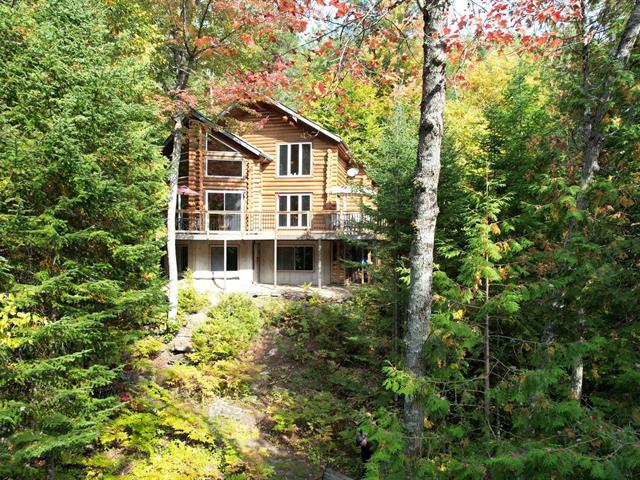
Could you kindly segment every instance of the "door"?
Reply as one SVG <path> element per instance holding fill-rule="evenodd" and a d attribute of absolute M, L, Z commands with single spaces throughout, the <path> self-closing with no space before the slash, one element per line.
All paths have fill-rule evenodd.
<path fill-rule="evenodd" d="M 207 198 L 208 222 L 208 229 L 211 231 L 237 231 L 241 230 L 242 216 L 243 192 L 231 191 L 207 191 Z"/>
<path fill-rule="evenodd" d="M 211 248 L 211 272 L 224 272 L 224 246 L 215 246 Z M 238 246 L 227 246 L 227 272 L 238 272 Z"/>

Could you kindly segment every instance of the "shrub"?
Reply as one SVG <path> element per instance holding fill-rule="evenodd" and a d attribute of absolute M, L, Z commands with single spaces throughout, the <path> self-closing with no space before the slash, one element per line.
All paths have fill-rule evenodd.
<path fill-rule="evenodd" d="M 189 355 L 192 362 L 213 364 L 218 361 L 236 358 L 248 347 L 250 342 L 259 331 L 263 322 L 260 311 L 250 298 L 237 294 L 233 294 L 222 299 L 218 305 L 209 310 L 209 319 L 195 331 L 192 336 L 193 352 Z"/>
<path fill-rule="evenodd" d="M 157 355 L 164 347 L 164 343 L 156 337 L 150 335 L 142 338 L 136 341 L 133 345 L 131 349 L 131 353 L 134 358 L 140 359 L 144 359 L 153 357 Z"/>
<path fill-rule="evenodd" d="M 184 275 L 184 281 L 179 290 L 178 307 L 179 315 L 186 318 L 186 315 L 196 313 L 208 306 L 209 302 L 207 294 L 199 293 L 195 287 L 192 271 L 188 269 Z"/>

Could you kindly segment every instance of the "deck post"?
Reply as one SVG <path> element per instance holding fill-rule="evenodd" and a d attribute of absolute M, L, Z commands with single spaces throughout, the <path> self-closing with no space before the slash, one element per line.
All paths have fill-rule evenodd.
<path fill-rule="evenodd" d="M 223 269 L 224 273 L 223 290 L 225 290 L 226 292 L 227 286 L 227 239 L 224 239 L 223 244 Z"/>
<path fill-rule="evenodd" d="M 274 234 L 274 243 L 273 258 L 274 256 L 273 265 L 273 284 L 274 288 L 277 287 L 277 234 Z"/>
<path fill-rule="evenodd" d="M 318 288 L 322 288 L 322 268 L 321 270 L 322 262 L 322 241 L 320 238 L 318 241 L 318 245 L 317 274 L 317 284 Z"/>

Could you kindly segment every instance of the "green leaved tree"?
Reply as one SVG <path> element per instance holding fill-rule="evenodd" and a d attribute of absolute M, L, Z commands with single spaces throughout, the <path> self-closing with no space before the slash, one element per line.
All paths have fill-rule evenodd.
<path fill-rule="evenodd" d="M 129 378 L 123 351 L 134 330 L 143 329 L 157 321 L 164 306 L 160 270 L 165 166 L 155 142 L 155 111 L 146 103 L 149 95 L 147 48 L 140 48 L 142 55 L 131 54 L 131 38 L 125 30 L 116 34 L 107 28 L 106 7 L 98 1 L 64 0 L 53 2 L 16 2 L 0 5 L 0 232 L 0 478 L 61 478 L 61 474 L 70 475 L 83 461 L 83 452 L 96 437 L 103 422 L 117 409 Z"/>

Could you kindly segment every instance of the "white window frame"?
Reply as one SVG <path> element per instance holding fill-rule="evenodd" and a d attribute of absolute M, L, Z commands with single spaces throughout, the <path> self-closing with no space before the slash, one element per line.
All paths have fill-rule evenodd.
<path fill-rule="evenodd" d="M 245 202 L 246 194 L 244 190 L 231 190 L 233 189 L 226 190 L 205 190 L 206 221 L 206 226 L 205 228 L 207 232 L 227 231 L 234 232 L 241 232 L 244 228 L 244 222 Z M 209 193 L 220 193 L 224 194 L 231 193 L 239 193 L 241 196 L 241 210 L 210 210 L 209 205 Z M 229 212 L 228 215 L 240 215 L 239 223 L 240 225 L 240 230 L 210 230 L 210 212 Z M 223 209 L 226 205 L 226 201 L 223 199 Z"/>
<path fill-rule="evenodd" d="M 313 196 L 311 192 L 306 192 L 300 193 L 296 192 L 276 193 L 276 224 L 277 228 L 294 229 L 309 229 L 312 218 L 311 219 L 311 214 L 313 207 Z M 302 196 L 309 196 L 309 210 L 295 210 L 297 211 L 290 210 L 291 197 L 296 196 L 298 197 L 299 206 L 302 206 Z M 287 197 L 287 210 L 283 211 L 279 210 L 280 197 Z M 284 227 L 280 225 L 280 215 L 284 215 L 287 215 L 287 223 Z M 303 226 L 300 225 L 300 219 L 303 214 L 307 214 L 307 225 Z M 291 219 L 292 215 L 298 215 L 298 225 L 291 225 Z"/>
<path fill-rule="evenodd" d="M 240 179 L 245 179 L 246 170 L 244 158 L 238 153 L 229 156 L 223 155 L 219 155 L 219 152 L 213 155 L 208 154 L 205 158 L 205 170 L 204 168 L 206 178 L 217 178 Z M 210 160 L 215 161 L 241 161 L 242 172 L 240 176 L 212 175 L 208 174 L 208 163 Z"/>
<path fill-rule="evenodd" d="M 276 146 L 277 157 L 276 170 L 276 178 L 307 178 L 313 176 L 313 146 L 312 142 L 292 142 L 290 143 L 277 143 Z M 309 174 L 292 174 L 290 169 L 291 165 L 290 159 L 291 157 L 291 145 L 309 145 L 310 147 L 310 163 Z M 280 175 L 280 146 L 284 145 L 287 146 L 288 155 L 287 160 L 287 175 Z M 302 148 L 299 148 L 299 171 L 302 172 Z"/>
<path fill-rule="evenodd" d="M 209 205 L 209 200 L 208 193 L 220 193 L 224 194 L 231 193 L 237 193 L 241 194 L 241 210 L 239 211 L 233 210 L 229 210 L 229 212 L 245 212 L 244 206 L 245 200 L 245 190 L 236 190 L 228 189 L 230 190 L 220 189 L 215 190 L 205 190 L 205 198 L 206 210 L 210 212 Z M 228 210 L 221 210 L 226 212 Z"/>
<path fill-rule="evenodd" d="M 278 272 L 297 272 L 315 273 L 316 271 L 317 260 L 316 255 L 316 251 L 315 245 L 311 244 L 296 243 L 294 244 L 278 245 L 277 249 L 284 248 L 291 248 L 302 247 L 311 248 L 313 257 L 312 260 L 312 270 L 295 270 L 295 252 L 294 255 L 294 269 L 291 270 L 287 269 L 280 269 L 276 267 Z"/>
<path fill-rule="evenodd" d="M 227 274 L 232 276 L 228 278 L 236 278 L 239 276 L 240 268 L 240 255 L 241 251 L 240 244 L 236 242 L 228 242 L 227 248 L 237 248 L 237 270 L 227 270 Z M 215 243 L 211 243 L 208 245 L 209 257 L 209 266 L 212 267 L 212 248 L 218 248 L 222 249 L 224 255 L 224 244 L 217 242 Z M 215 270 L 211 269 L 211 274 L 224 272 L 224 270 Z"/>

